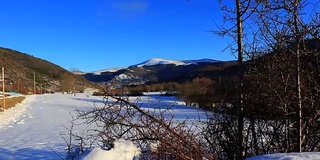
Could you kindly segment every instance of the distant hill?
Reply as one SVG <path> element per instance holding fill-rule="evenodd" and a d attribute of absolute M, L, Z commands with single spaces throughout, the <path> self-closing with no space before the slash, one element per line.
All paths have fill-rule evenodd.
<path fill-rule="evenodd" d="M 0 47 L 0 67 L 5 67 L 5 76 L 6 90 L 19 91 L 23 93 L 32 92 L 33 88 L 34 74 L 35 76 L 36 88 L 37 92 L 44 92 L 44 90 L 51 91 L 60 91 L 64 90 L 66 91 L 71 89 L 71 85 L 73 89 L 73 83 L 77 90 L 81 90 L 86 87 L 92 86 L 93 84 L 89 82 L 84 78 L 80 76 L 75 75 L 59 66 L 45 60 L 23 53 L 10 49 Z"/>
<path fill-rule="evenodd" d="M 106 69 L 89 73 L 77 73 L 83 76 L 88 80 L 93 82 L 122 85 L 134 85 L 150 83 L 167 82 L 178 82 L 182 83 L 193 79 L 197 77 L 206 77 L 217 80 L 221 77 L 234 77 L 237 73 L 237 66 L 235 61 L 219 61 L 210 59 L 190 60 L 170 60 L 158 58 L 155 58 L 127 67 Z"/>
<path fill-rule="evenodd" d="M 147 66 L 164 65 L 176 65 L 174 66 L 188 65 L 204 63 L 212 63 L 219 62 L 219 61 L 208 59 L 192 60 L 170 60 L 159 58 L 154 58 L 149 60 L 148 60 L 144 62 L 138 64 L 133 66 L 143 67 Z"/>

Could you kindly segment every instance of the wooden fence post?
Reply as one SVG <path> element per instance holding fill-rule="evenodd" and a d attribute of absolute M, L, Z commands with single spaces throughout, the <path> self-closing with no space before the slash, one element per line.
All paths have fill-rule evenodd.
<path fill-rule="evenodd" d="M 5 96 L 5 78 L 4 67 L 2 67 L 2 91 L 3 105 L 3 109 L 6 109 Z"/>

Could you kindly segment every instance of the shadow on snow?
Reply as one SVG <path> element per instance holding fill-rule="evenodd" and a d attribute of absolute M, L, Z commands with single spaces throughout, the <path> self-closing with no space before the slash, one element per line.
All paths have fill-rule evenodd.
<path fill-rule="evenodd" d="M 47 150 L 31 148 L 24 148 L 16 150 L 9 150 L 4 148 L 0 148 L 0 159 L 3 160 L 60 160 L 65 158 L 66 154 L 63 152 L 55 152 L 51 150 Z"/>

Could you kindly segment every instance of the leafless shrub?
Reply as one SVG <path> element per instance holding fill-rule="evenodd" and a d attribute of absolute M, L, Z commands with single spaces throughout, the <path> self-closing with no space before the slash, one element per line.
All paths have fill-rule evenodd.
<path fill-rule="evenodd" d="M 84 121 L 83 124 L 88 125 L 97 126 L 93 129 L 89 129 L 86 135 L 78 136 L 72 134 L 73 137 L 89 137 L 95 140 L 96 144 L 104 148 L 112 148 L 114 140 L 121 139 L 119 138 L 133 141 L 138 146 L 141 148 L 144 154 L 141 155 L 141 159 L 179 159 L 183 160 L 212 159 L 217 159 L 208 149 L 203 139 L 202 124 L 199 120 L 181 120 L 175 119 L 172 111 L 169 106 L 161 106 L 161 102 L 157 103 L 143 104 L 148 106 L 143 108 L 138 97 L 135 102 L 130 102 L 128 97 L 113 96 L 107 93 L 104 98 L 106 104 L 102 107 L 94 105 L 91 110 L 78 110 L 77 120 Z M 81 141 L 88 139 L 84 138 Z"/>

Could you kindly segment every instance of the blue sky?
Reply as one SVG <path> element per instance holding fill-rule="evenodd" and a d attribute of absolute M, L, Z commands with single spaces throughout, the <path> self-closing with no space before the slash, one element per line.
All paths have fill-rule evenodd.
<path fill-rule="evenodd" d="M 219 37 L 208 31 L 217 29 L 214 22 L 220 24 L 222 18 L 217 1 L 219 0 L 191 0 L 191 2 L 183 0 L 68 0 L 11 0 L 7 1 L 1 1 L 0 18 L 1 22 L 0 29 L 0 46 L 20 51 L 50 61 L 67 69 L 76 68 L 83 71 L 92 71 L 114 67 L 122 67 L 139 63 L 151 58 L 162 58 L 178 60 L 197 59 L 208 58 L 220 60 L 230 60 L 235 59 L 234 56 L 226 52 L 222 52 L 226 45 L 226 40 Z"/>

